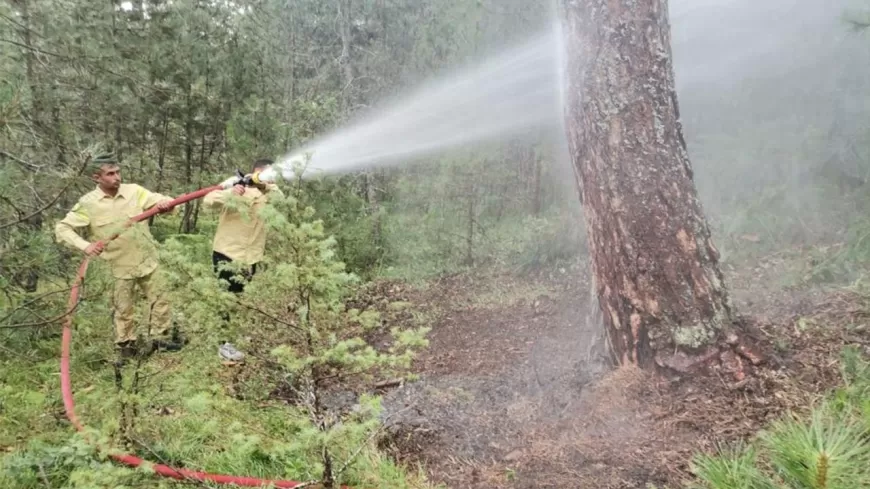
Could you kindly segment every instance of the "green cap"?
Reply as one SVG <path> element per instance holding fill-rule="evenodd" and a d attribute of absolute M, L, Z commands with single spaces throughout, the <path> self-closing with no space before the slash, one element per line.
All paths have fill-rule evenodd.
<path fill-rule="evenodd" d="M 93 157 L 92 162 L 96 164 L 118 163 L 117 162 L 114 152 L 110 152 L 106 153 L 103 153 Z"/>
<path fill-rule="evenodd" d="M 117 165 L 118 161 L 113 152 L 106 153 L 102 153 L 92 157 L 89 166 L 89 168 L 93 174 L 99 172 L 102 166 L 111 164 L 112 165 Z"/>

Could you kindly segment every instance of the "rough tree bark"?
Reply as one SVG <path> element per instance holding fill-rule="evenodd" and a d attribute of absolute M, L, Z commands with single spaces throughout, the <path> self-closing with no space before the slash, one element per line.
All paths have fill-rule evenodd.
<path fill-rule="evenodd" d="M 728 365 L 738 379 L 743 377 L 743 358 L 757 363 L 761 359 L 744 347 L 718 260 L 720 255 L 713 243 L 697 192 L 679 118 L 671 55 L 667 0 L 562 0 L 566 57 L 565 120 L 575 174 L 584 209 L 597 294 L 611 350 L 617 363 L 635 363 L 642 367 L 684 371 L 712 363 Z"/>

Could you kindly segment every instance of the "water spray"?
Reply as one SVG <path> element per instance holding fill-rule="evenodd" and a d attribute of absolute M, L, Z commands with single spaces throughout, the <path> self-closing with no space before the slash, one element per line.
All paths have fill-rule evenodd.
<path fill-rule="evenodd" d="M 293 167 L 306 160 L 306 153 L 312 153 L 306 174 L 335 174 L 355 171 L 370 167 L 414 162 L 423 157 L 464 145 L 501 139 L 507 136 L 526 134 L 531 130 L 558 126 L 561 120 L 557 66 L 558 39 L 554 29 L 548 30 L 526 42 L 460 70 L 446 74 L 414 91 L 380 105 L 381 109 L 363 115 L 345 126 L 312 142 L 280 159 L 275 165 L 286 177 L 294 175 Z"/>

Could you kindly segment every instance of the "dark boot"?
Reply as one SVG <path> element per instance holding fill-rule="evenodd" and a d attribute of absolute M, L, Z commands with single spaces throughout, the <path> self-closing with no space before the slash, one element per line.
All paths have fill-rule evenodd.
<path fill-rule="evenodd" d="M 136 357 L 138 354 L 138 349 L 135 341 L 124 341 L 126 342 L 117 343 L 116 348 L 119 354 L 121 360 L 127 360 Z"/>
<path fill-rule="evenodd" d="M 155 339 L 152 343 L 152 351 L 159 352 L 163 351 L 166 352 L 174 352 L 178 351 L 182 349 L 184 345 L 180 342 L 174 341 L 171 339 Z"/>
<path fill-rule="evenodd" d="M 181 350 L 188 340 L 179 332 L 178 328 L 173 328 L 171 335 L 165 338 L 155 339 L 152 343 L 152 351 L 158 351 L 175 352 Z"/>

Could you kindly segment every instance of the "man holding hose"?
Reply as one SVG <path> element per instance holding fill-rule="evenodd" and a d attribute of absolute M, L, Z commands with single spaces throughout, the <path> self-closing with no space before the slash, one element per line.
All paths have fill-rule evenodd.
<path fill-rule="evenodd" d="M 136 184 L 123 184 L 119 167 L 113 156 L 109 154 L 96 157 L 92 163 L 93 175 L 97 188 L 81 197 L 64 219 L 56 224 L 55 233 L 58 241 L 80 250 L 91 257 L 99 256 L 108 262 L 115 280 L 113 298 L 113 318 L 116 346 L 122 358 L 130 358 L 137 354 L 134 314 L 137 287 L 149 303 L 147 313 L 152 341 L 150 350 L 178 351 L 182 346 L 177 331 L 172 331 L 171 309 L 162 283 L 156 245 L 146 222 L 137 223 L 124 231 L 123 225 L 131 218 L 155 206 L 163 213 L 171 211 L 169 204 L 171 198 L 148 190 Z M 78 229 L 86 229 L 93 241 L 89 242 L 77 233 Z M 122 231 L 119 237 L 105 245 L 102 241 Z"/>
<path fill-rule="evenodd" d="M 219 220 L 213 243 L 213 264 L 215 272 L 220 280 L 228 282 L 228 290 L 235 294 L 240 294 L 256 272 L 258 264 L 264 256 L 266 239 L 266 226 L 260 215 L 260 211 L 272 197 L 283 197 L 281 190 L 273 183 L 259 183 L 255 182 L 253 186 L 248 186 L 238 183 L 230 188 L 211 192 L 204 197 L 203 204 L 205 208 L 220 210 Z M 224 339 L 219 347 L 219 356 L 232 362 L 238 362 L 244 360 L 244 354 L 239 351 L 230 343 Z M 274 171 L 271 167 L 274 161 L 267 159 L 257 159 L 253 166 L 253 175 L 265 175 Z M 224 329 L 228 326 L 230 315 L 225 312 L 222 316 Z M 225 188 L 233 183 L 232 177 L 222 184 Z M 226 205 L 231 199 L 238 199 L 238 205 Z"/>

